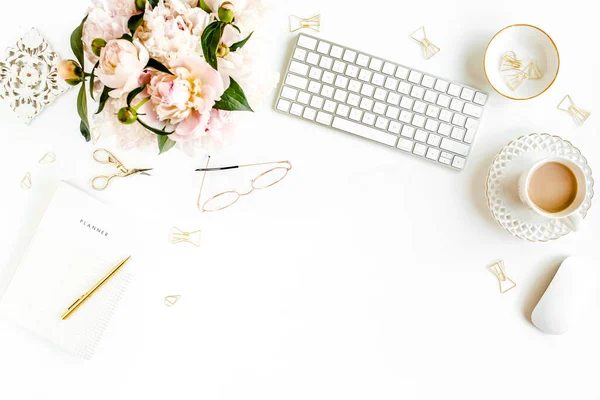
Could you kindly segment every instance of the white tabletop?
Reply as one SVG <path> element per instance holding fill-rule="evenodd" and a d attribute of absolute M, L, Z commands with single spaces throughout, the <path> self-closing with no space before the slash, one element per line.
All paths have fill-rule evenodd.
<path fill-rule="evenodd" d="M 598 309 L 564 336 L 545 336 L 528 321 L 529 314 L 561 261 L 569 254 L 599 258 L 600 216 L 594 204 L 581 231 L 550 243 L 529 243 L 513 237 L 496 225 L 485 204 L 484 186 L 487 170 L 494 156 L 510 141 L 529 132 L 546 132 L 562 136 L 580 148 L 594 171 L 600 170 L 600 65 L 597 20 L 592 1 L 554 4 L 541 0 L 400 2 L 393 0 L 351 2 L 308 0 L 274 2 L 271 20 L 264 23 L 272 71 L 283 71 L 295 35 L 288 32 L 288 15 L 322 15 L 322 37 L 490 92 L 488 106 L 468 168 L 459 174 L 379 145 L 273 112 L 274 91 L 256 113 L 240 123 L 235 143 L 214 159 L 220 164 L 290 159 L 294 169 L 281 184 L 244 198 L 230 210 L 200 216 L 195 205 L 199 176 L 190 171 L 203 162 L 173 151 L 163 156 L 117 152 L 125 162 L 155 166 L 155 177 L 135 177 L 119 182 L 97 197 L 156 219 L 165 227 L 165 245 L 169 226 L 203 230 L 203 248 L 167 245 L 137 278 L 92 362 L 83 362 L 4 320 L 0 320 L 0 399 L 129 399 L 448 399 L 596 399 L 600 394 L 598 383 L 600 348 L 600 313 Z M 91 161 L 92 146 L 79 138 L 75 91 L 70 91 L 28 126 L 21 125 L 4 103 L 0 109 L 1 130 L 0 271 L 4 273 L 22 249 L 33 215 L 39 214 L 43 190 L 59 179 L 68 179 L 86 189 L 100 167 Z M 539 98 L 524 102 L 510 101 L 495 93 L 485 80 L 481 61 L 487 43 L 496 31 L 515 22 L 540 26 L 554 38 L 561 55 L 561 70 L 555 85 Z M 8 46 L 34 25 L 62 57 L 71 57 L 68 37 L 85 12 L 85 1 L 65 0 L 5 1 L 0 18 L 0 46 Z M 594 113 L 582 128 L 555 107 L 565 94 Z M 516 289 L 501 296 L 495 278 L 486 268 L 495 259 L 505 259 L 508 275 L 518 283 Z M 429 61 L 423 59 L 420 47 L 407 36 L 422 24 L 441 52 Z M 250 171 L 237 171 L 221 175 L 206 189 L 210 192 L 221 186 L 246 187 Z M 59 160 L 51 166 L 41 167 L 36 160 L 53 148 Z M 18 183 L 28 170 L 35 181 L 32 191 L 23 192 Z M 174 308 L 166 308 L 162 302 L 169 293 L 184 296 Z M 115 148 L 109 140 L 101 146 Z"/>

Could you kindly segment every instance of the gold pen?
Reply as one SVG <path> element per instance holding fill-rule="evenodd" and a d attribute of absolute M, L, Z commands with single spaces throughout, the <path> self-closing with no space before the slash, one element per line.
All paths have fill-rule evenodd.
<path fill-rule="evenodd" d="M 64 312 L 62 316 L 62 320 L 65 320 L 86 301 L 90 297 L 105 283 L 118 272 L 118 270 L 128 262 L 131 256 L 128 257 L 115 266 L 114 268 L 89 290 L 78 299 Z"/>

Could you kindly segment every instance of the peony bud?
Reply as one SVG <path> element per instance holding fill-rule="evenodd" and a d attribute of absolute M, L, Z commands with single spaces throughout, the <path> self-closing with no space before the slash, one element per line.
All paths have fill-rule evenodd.
<path fill-rule="evenodd" d="M 57 68 L 58 76 L 62 79 L 68 84 L 74 86 L 82 82 L 84 78 L 84 74 L 82 69 L 76 61 L 72 60 L 62 60 L 57 64 Z"/>
<path fill-rule="evenodd" d="M 145 11 L 146 7 L 146 0 L 135 0 L 135 2 L 137 9 L 141 11 Z"/>
<path fill-rule="evenodd" d="M 221 5 L 218 10 L 218 14 L 219 20 L 225 23 L 232 23 L 235 17 L 235 13 L 233 4 L 228 1 L 224 1 Z"/>
<path fill-rule="evenodd" d="M 136 112 L 133 108 L 127 107 L 122 107 L 118 112 L 117 116 L 119 121 L 123 124 L 128 125 L 132 124 L 136 122 L 138 117 Z"/>
<path fill-rule="evenodd" d="M 92 41 L 91 45 L 91 49 L 94 54 L 99 57 L 100 57 L 101 50 L 105 47 L 107 43 L 104 39 L 100 38 L 97 38 Z"/>
<path fill-rule="evenodd" d="M 225 58 L 230 52 L 230 51 L 229 47 L 224 44 L 220 43 L 218 47 L 216 53 L 218 58 Z"/>

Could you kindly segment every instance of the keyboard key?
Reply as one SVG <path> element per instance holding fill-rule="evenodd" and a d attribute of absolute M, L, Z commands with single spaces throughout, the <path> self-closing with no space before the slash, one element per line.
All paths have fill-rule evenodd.
<path fill-rule="evenodd" d="M 391 106 L 387 108 L 386 112 L 386 116 L 389 118 L 393 119 L 397 119 L 400 112 L 399 108 Z"/>
<path fill-rule="evenodd" d="M 381 117 L 377 117 L 375 124 L 376 127 L 383 130 L 387 129 L 387 127 L 389 122 L 390 121 L 385 118 Z"/>
<path fill-rule="evenodd" d="M 415 135 L 414 133 L 414 138 L 416 141 L 423 142 L 423 143 L 426 142 L 428 135 L 429 134 L 425 131 L 420 129 L 417 129 Z"/>
<path fill-rule="evenodd" d="M 355 120 L 359 122 L 362 117 L 362 113 L 364 113 L 360 110 L 355 108 L 353 108 L 350 112 L 349 118 Z"/>
<path fill-rule="evenodd" d="M 375 102 L 375 104 L 373 108 L 373 112 L 378 113 L 376 114 L 384 115 L 387 106 L 383 103 L 379 102 Z"/>
<path fill-rule="evenodd" d="M 445 93 L 449 85 L 449 83 L 448 82 L 438 78 L 435 84 L 434 89 L 440 92 L 444 92 Z"/>
<path fill-rule="evenodd" d="M 375 115 L 371 113 L 365 112 L 363 115 L 362 122 L 368 125 L 373 125 L 375 121 Z"/>
<path fill-rule="evenodd" d="M 453 127 L 451 135 L 452 138 L 458 140 L 458 141 L 462 141 L 466 132 L 465 129 L 456 127 Z"/>
<path fill-rule="evenodd" d="M 320 92 L 321 84 L 317 82 L 313 81 L 312 80 L 309 84 L 308 89 L 309 92 L 314 93 L 318 93 Z"/>
<path fill-rule="evenodd" d="M 418 84 L 420 84 L 423 74 L 417 71 L 413 70 L 412 70 L 409 75 L 408 80 L 413 83 Z"/>
<path fill-rule="evenodd" d="M 392 90 L 396 90 L 398 85 L 398 80 L 387 76 L 384 87 L 387 89 Z"/>
<path fill-rule="evenodd" d="M 427 146 L 424 146 L 426 145 L 420 143 L 416 143 L 413 150 L 413 153 L 420 156 L 424 156 L 426 154 Z"/>
<path fill-rule="evenodd" d="M 297 99 L 298 102 L 304 104 L 308 104 L 309 102 L 310 94 L 301 91 L 298 96 Z"/>
<path fill-rule="evenodd" d="M 379 73 L 374 73 L 372 79 L 371 78 L 371 83 L 378 86 L 383 86 L 383 85 L 385 81 L 385 76 Z"/>
<path fill-rule="evenodd" d="M 363 67 L 367 67 L 367 66 L 369 62 L 369 57 L 363 54 L 359 54 L 356 60 L 356 64 L 357 64 Z"/>
<path fill-rule="evenodd" d="M 451 122 L 453 115 L 453 113 L 446 109 L 441 109 L 440 113 L 438 117 L 441 120 L 447 122 Z"/>
<path fill-rule="evenodd" d="M 317 44 L 317 40 L 313 38 L 305 36 L 306 35 L 299 35 L 298 40 L 298 46 L 300 46 L 308 49 L 313 50 L 316 48 Z"/>
<path fill-rule="evenodd" d="M 308 82 L 309 81 L 305 78 L 300 77 L 296 75 L 290 74 L 288 74 L 285 83 L 288 85 L 301 89 L 305 89 Z"/>
<path fill-rule="evenodd" d="M 430 76 L 426 75 L 422 78 L 421 85 L 426 87 L 429 88 L 433 88 L 436 79 Z"/>
<path fill-rule="evenodd" d="M 327 112 L 332 113 L 335 111 L 336 107 L 336 103 L 330 100 L 326 100 L 323 106 L 323 110 Z"/>
<path fill-rule="evenodd" d="M 440 110 L 440 108 L 436 106 L 432 105 L 429 105 L 427 108 L 426 115 L 432 118 L 437 118 L 439 114 Z"/>
<path fill-rule="evenodd" d="M 408 78 L 409 71 L 407 68 L 400 66 L 398 66 L 396 70 L 395 76 L 398 78 L 405 80 Z"/>
<path fill-rule="evenodd" d="M 460 155 L 465 156 L 467 155 L 469 150 L 469 146 L 455 141 L 447 138 L 443 138 L 441 143 L 440 146 L 442 149 L 447 150 Z"/>
<path fill-rule="evenodd" d="M 382 67 L 383 61 L 375 58 L 372 58 L 369 64 L 369 68 L 373 70 L 380 71 Z"/>
<path fill-rule="evenodd" d="M 438 133 L 446 137 L 450 135 L 452 129 L 451 125 L 445 124 L 446 123 L 441 123 L 438 129 Z"/>
<path fill-rule="evenodd" d="M 476 118 L 480 118 L 482 113 L 482 107 L 477 106 L 469 103 L 466 103 L 464 107 L 463 112 L 468 115 Z"/>
<path fill-rule="evenodd" d="M 399 84 L 397 91 L 403 94 L 409 94 L 412 87 L 412 85 L 406 82 L 402 81 Z"/>
<path fill-rule="evenodd" d="M 370 82 L 372 74 L 372 72 L 365 69 L 361 69 L 359 73 L 358 78 L 359 79 L 366 82 Z"/>
<path fill-rule="evenodd" d="M 475 95 L 475 91 L 469 88 L 463 88 L 463 89 L 460 95 L 461 98 L 470 102 L 473 101 L 474 95 Z"/>
<path fill-rule="evenodd" d="M 363 84 L 362 88 L 360 93 L 365 96 L 371 97 L 374 91 L 374 87 L 368 84 Z"/>
<path fill-rule="evenodd" d="M 373 105 L 373 100 L 372 100 L 368 98 L 362 98 L 360 104 L 360 108 L 364 109 L 365 110 L 371 110 Z"/>
<path fill-rule="evenodd" d="M 325 125 L 330 125 L 333 117 L 332 115 L 324 112 L 318 112 L 316 119 L 316 122 L 318 122 Z"/>
<path fill-rule="evenodd" d="M 322 56 L 320 62 L 319 61 L 319 66 L 324 69 L 331 69 L 333 61 L 331 58 L 324 56 Z"/>
<path fill-rule="evenodd" d="M 467 143 L 472 143 L 474 139 L 475 134 L 477 130 L 479 123 L 478 121 L 472 118 L 467 118 L 467 120 L 465 124 L 466 132 L 465 136 L 463 140 Z"/>
<path fill-rule="evenodd" d="M 360 102 L 361 97 L 355 94 L 352 93 L 348 95 L 347 103 L 353 106 L 358 106 Z"/>
<path fill-rule="evenodd" d="M 438 97 L 436 104 L 442 107 L 447 108 L 449 107 L 451 101 L 451 97 L 447 96 L 443 94 L 440 94 Z"/>
<path fill-rule="evenodd" d="M 480 92 L 477 92 L 474 97 L 474 102 L 480 105 L 484 105 L 486 103 L 487 99 L 487 95 Z"/>
<path fill-rule="evenodd" d="M 410 95 L 415 98 L 422 99 L 426 90 L 419 86 L 414 85 L 412 89 Z"/>
<path fill-rule="evenodd" d="M 447 165 L 451 165 L 452 158 L 448 158 L 441 156 L 440 157 L 438 160 L 439 162 L 444 164 Z M 442 154 L 444 153 L 443 151 Z"/>
<path fill-rule="evenodd" d="M 413 105 L 415 100 L 407 96 L 403 96 L 400 102 L 400 107 L 404 108 L 408 110 L 412 110 Z"/>
<path fill-rule="evenodd" d="M 359 68 L 353 65 L 348 65 L 345 72 L 346 75 L 351 77 L 355 78 L 357 77 L 359 72 Z"/>
<path fill-rule="evenodd" d="M 306 107 L 304 111 L 303 116 L 305 119 L 314 120 L 316 115 L 316 111 L 310 108 Z"/>
<path fill-rule="evenodd" d="M 380 88 L 376 88 L 373 97 L 376 98 L 378 100 L 384 101 L 386 99 L 388 92 Z"/>
<path fill-rule="evenodd" d="M 403 138 L 399 138 L 397 146 L 397 148 L 408 152 L 412 152 L 413 146 L 414 146 L 414 142 L 410 140 Z"/>
<path fill-rule="evenodd" d="M 423 116 L 418 114 L 415 114 L 412 120 L 412 124 L 415 126 L 423 128 L 426 120 L 427 119 Z"/>
<path fill-rule="evenodd" d="M 452 121 L 453 126 L 454 125 L 460 126 L 463 127 L 466 121 L 466 117 L 463 115 L 456 113 L 458 114 L 454 114 Z"/>
<path fill-rule="evenodd" d="M 357 55 L 355 51 L 351 50 L 345 50 L 343 57 L 343 60 L 350 63 L 354 63 L 355 60 Z"/>
<path fill-rule="evenodd" d="M 389 131 L 393 133 L 398 134 L 400 131 L 402 125 L 396 121 L 392 120 L 389 125 L 388 128 Z"/>
<path fill-rule="evenodd" d="M 466 161 L 464 158 L 457 156 L 453 159 L 452 166 L 454 167 L 462 170 L 464 168 Z"/>
<path fill-rule="evenodd" d="M 320 53 L 327 55 L 329 54 L 329 52 L 331 45 L 332 44 L 322 41 L 318 43 L 317 51 Z"/>
<path fill-rule="evenodd" d="M 357 94 L 360 90 L 362 86 L 362 83 L 356 80 L 350 80 L 350 82 L 348 86 L 348 90 L 350 91 L 357 92 Z"/>
<path fill-rule="evenodd" d="M 308 65 L 304 64 L 295 61 L 291 61 L 289 70 L 299 75 L 305 76 L 307 74 L 309 67 Z"/>
<path fill-rule="evenodd" d="M 432 90 L 427 90 L 423 98 L 427 102 L 435 104 L 437 100 L 438 96 L 438 93 L 437 93 Z"/>
<path fill-rule="evenodd" d="M 457 97 L 460 95 L 461 91 L 462 90 L 460 86 L 453 83 L 452 82 L 449 86 L 447 93 L 453 96 Z"/>
<path fill-rule="evenodd" d="M 328 71 L 325 71 L 321 79 L 323 82 L 329 84 L 333 84 L 335 78 L 335 74 L 332 73 Z"/>
<path fill-rule="evenodd" d="M 333 121 L 333 127 L 351 133 L 382 143 L 392 146 L 395 146 L 397 138 L 395 135 L 372 128 L 361 125 L 350 121 L 335 117 Z"/>
<path fill-rule="evenodd" d="M 320 69 L 316 67 L 311 67 L 310 69 L 309 76 L 311 79 L 318 80 L 320 79 L 323 71 Z"/>
<path fill-rule="evenodd" d="M 320 109 L 322 107 L 324 100 L 323 98 L 317 96 L 313 96 L 311 100 L 310 104 L 312 107 Z"/>
<path fill-rule="evenodd" d="M 340 47 L 335 45 L 331 47 L 330 56 L 331 56 L 335 58 L 341 58 L 342 54 L 344 50 Z"/>
<path fill-rule="evenodd" d="M 396 67 L 395 65 L 389 62 L 385 62 L 383 66 L 382 72 L 388 75 L 389 75 L 393 76 L 395 71 Z"/>
<path fill-rule="evenodd" d="M 336 72 L 337 73 L 343 73 L 346 67 L 346 65 L 344 62 L 337 60 L 335 60 L 333 64 L 332 70 Z"/>
<path fill-rule="evenodd" d="M 300 61 L 304 61 L 307 53 L 306 50 L 300 48 L 296 48 L 293 55 L 293 58 Z"/>
<path fill-rule="evenodd" d="M 327 85 L 323 85 L 321 92 L 322 95 L 328 98 L 332 98 L 335 89 L 332 87 Z"/>
<path fill-rule="evenodd" d="M 344 104 L 339 104 L 336 111 L 336 114 L 341 116 L 346 117 L 348 116 L 350 110 L 349 107 Z"/>
<path fill-rule="evenodd" d="M 440 150 L 439 150 L 435 148 L 431 147 L 427 150 L 426 157 L 427 158 L 436 161 L 437 161 L 440 155 Z"/>
<path fill-rule="evenodd" d="M 433 134 L 430 134 L 427 140 L 427 143 L 432 146 L 438 147 L 440 143 L 441 139 L 441 137 L 437 135 L 432 133 Z"/>
<path fill-rule="evenodd" d="M 405 123 L 411 123 L 413 116 L 414 115 L 410 112 L 403 110 L 402 110 L 399 117 L 399 120 Z"/>
<path fill-rule="evenodd" d="M 450 106 L 450 110 L 451 109 L 458 112 L 462 112 L 465 102 L 457 99 L 452 99 Z"/>
<path fill-rule="evenodd" d="M 318 54 L 310 51 L 306 59 L 306 62 L 313 65 L 317 65 L 319 60 L 319 56 Z"/>
<path fill-rule="evenodd" d="M 295 103 L 293 103 L 290 109 L 290 113 L 297 116 L 301 116 L 304 107 L 299 104 Z"/>
<path fill-rule="evenodd" d="M 427 106 L 425 103 L 417 100 L 414 104 L 413 107 L 413 111 L 417 112 L 418 113 L 425 113 Z"/>
<path fill-rule="evenodd" d="M 390 92 L 387 98 L 387 102 L 394 105 L 398 105 L 400 100 L 400 95 L 396 94 L 398 93 L 391 93 Z"/>
<path fill-rule="evenodd" d="M 345 89 L 347 87 L 348 83 L 348 78 L 341 75 L 338 75 L 336 78 L 335 82 L 335 86 L 341 88 Z"/>
<path fill-rule="evenodd" d="M 426 129 L 433 132 L 437 132 L 438 128 L 440 123 L 436 120 L 432 119 L 427 119 L 425 126 L 425 130 Z"/>
<path fill-rule="evenodd" d="M 288 112 L 289 109 L 291 104 L 290 101 L 283 99 L 278 100 L 277 109 L 281 111 Z"/>
<path fill-rule="evenodd" d="M 343 90 L 338 89 L 335 91 L 334 98 L 335 100 L 342 103 L 345 102 L 348 95 L 348 93 L 347 92 Z"/>
<path fill-rule="evenodd" d="M 282 90 L 281 97 L 283 97 L 291 100 L 295 100 L 298 92 L 297 90 L 289 87 L 284 87 Z"/>
<path fill-rule="evenodd" d="M 402 130 L 401 135 L 409 138 L 413 138 L 416 130 L 414 127 L 408 125 L 404 125 L 402 128 Z"/>

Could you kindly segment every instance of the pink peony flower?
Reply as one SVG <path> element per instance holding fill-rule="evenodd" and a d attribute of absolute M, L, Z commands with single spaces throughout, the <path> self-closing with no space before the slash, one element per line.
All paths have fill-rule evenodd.
<path fill-rule="evenodd" d="M 170 70 L 176 75 L 171 75 L 163 73 L 158 73 L 151 79 L 147 89 L 159 120 L 178 126 L 175 132 L 171 135 L 171 139 L 179 142 L 193 140 L 203 135 L 210 117 L 210 112 L 216 101 L 220 99 L 224 89 L 222 80 L 219 74 L 199 56 L 173 61 L 170 65 Z"/>
<path fill-rule="evenodd" d="M 235 129 L 234 113 L 227 111 L 212 109 L 207 123 L 203 133 L 193 140 L 184 142 L 178 142 L 177 147 L 190 156 L 195 156 L 198 150 L 206 154 L 213 155 L 219 151 L 232 140 Z"/>
<path fill-rule="evenodd" d="M 138 87 L 140 76 L 144 70 L 149 60 L 149 56 L 148 52 L 140 43 L 135 40 L 133 44 L 125 39 L 110 40 L 102 50 L 100 56 L 100 65 L 96 72 L 98 79 L 106 86 L 115 89 L 108 94 L 114 98 L 118 98 Z"/>

